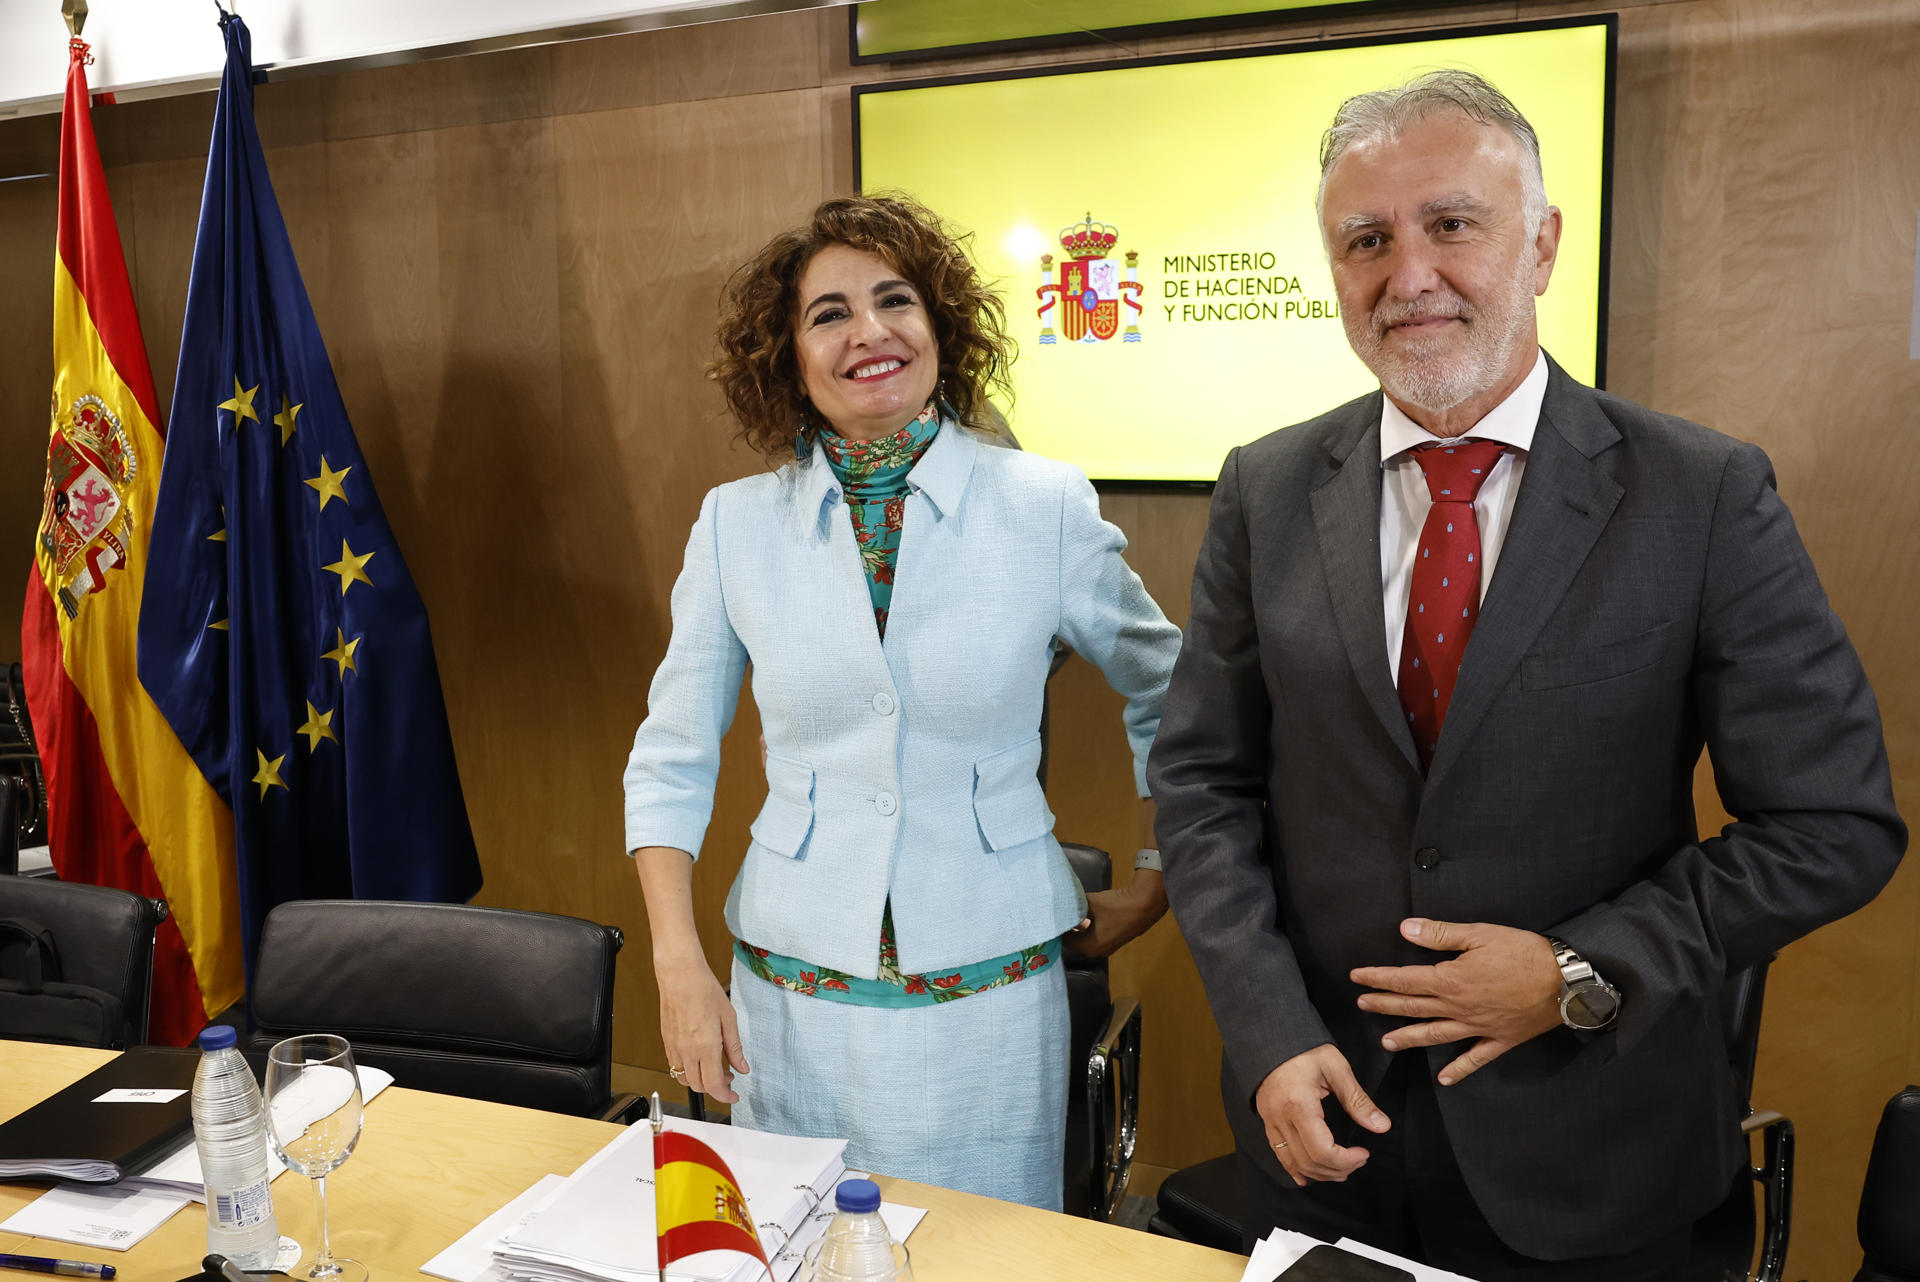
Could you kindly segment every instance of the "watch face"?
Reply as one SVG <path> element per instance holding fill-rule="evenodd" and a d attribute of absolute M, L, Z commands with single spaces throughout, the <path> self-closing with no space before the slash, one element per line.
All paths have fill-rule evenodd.
<path fill-rule="evenodd" d="M 1586 1030 L 1594 1030 L 1608 1026 L 1618 1013 L 1619 1003 L 1617 995 L 1607 987 L 1598 983 L 1583 983 L 1570 988 L 1562 998 L 1562 1012 L 1564 1021 L 1573 1027 Z"/>

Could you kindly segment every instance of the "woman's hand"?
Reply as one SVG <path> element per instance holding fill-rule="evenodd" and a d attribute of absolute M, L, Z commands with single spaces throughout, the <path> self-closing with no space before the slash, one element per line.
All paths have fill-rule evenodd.
<path fill-rule="evenodd" d="M 1161 873 L 1148 869 L 1137 869 L 1127 886 L 1121 889 L 1088 894 L 1088 916 L 1079 927 L 1063 936 L 1063 945 L 1069 950 L 1089 957 L 1106 957 L 1150 928 L 1166 912 L 1168 904 Z"/>
<path fill-rule="evenodd" d="M 655 972 L 660 994 L 661 1027 L 669 1072 L 686 1086 L 730 1105 L 738 1100 L 730 1085 L 732 1072 L 749 1072 L 734 1012 L 726 994 L 707 965 L 695 925 L 691 891 L 692 855 L 670 847 L 645 847 L 632 852 L 648 910 Z"/>
<path fill-rule="evenodd" d="M 749 1071 L 734 1011 L 726 993 L 701 956 L 665 961 L 656 956 L 655 970 L 660 992 L 661 1030 L 669 1067 L 681 1069 L 678 1079 L 689 1088 L 731 1105 L 738 1100 L 731 1086 L 732 1074 Z"/>

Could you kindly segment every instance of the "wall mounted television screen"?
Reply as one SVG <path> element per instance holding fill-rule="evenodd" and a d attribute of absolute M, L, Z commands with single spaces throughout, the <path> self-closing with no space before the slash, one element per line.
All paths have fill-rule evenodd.
<path fill-rule="evenodd" d="M 1000 290 L 1019 350 L 1008 417 L 1024 447 L 1076 463 L 1098 482 L 1211 483 L 1229 448 L 1336 406 L 1378 385 L 1346 343 L 1315 213 L 1319 138 L 1341 100 L 1441 65 L 1473 68 L 1501 87 L 1531 120 L 1540 136 L 1548 198 L 1564 212 L 1564 234 L 1550 290 L 1538 301 L 1543 344 L 1576 379 L 1597 384 L 1603 378 L 1614 17 L 1604 17 L 971 77 L 859 86 L 853 95 L 857 182 L 863 192 L 906 191 L 972 237 L 973 257 Z"/>
<path fill-rule="evenodd" d="M 989 50 L 1123 40 L 1146 35 L 1217 29 L 1256 22 L 1337 16 L 1355 10 L 1408 7 L 1408 0 L 1051 0 L 1043 5 L 1030 0 L 868 0 L 849 10 L 851 58 L 856 64 L 896 59 L 965 55 Z"/>

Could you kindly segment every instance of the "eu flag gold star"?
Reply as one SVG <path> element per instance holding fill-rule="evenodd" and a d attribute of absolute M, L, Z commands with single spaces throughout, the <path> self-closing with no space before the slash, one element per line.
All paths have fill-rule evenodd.
<path fill-rule="evenodd" d="M 303 408 L 303 404 L 289 404 L 289 398 L 283 394 L 281 411 L 274 416 L 274 423 L 281 428 L 281 442 L 284 447 L 295 432 L 298 412 Z"/>
<path fill-rule="evenodd" d="M 309 700 L 306 705 L 308 716 L 307 722 L 299 727 L 297 732 L 308 736 L 310 743 L 309 752 L 316 750 L 320 741 L 324 739 L 338 741 L 331 728 L 332 709 L 324 712 L 317 710 Z"/>
<path fill-rule="evenodd" d="M 315 490 L 320 496 L 319 510 L 323 512 L 327 504 L 333 498 L 339 498 L 343 504 L 347 503 L 341 483 L 347 474 L 353 470 L 351 466 L 336 472 L 332 471 L 323 455 L 321 459 L 320 475 L 315 478 L 306 479 L 304 483 Z"/>
<path fill-rule="evenodd" d="M 269 789 L 273 787 L 288 788 L 278 772 L 280 765 L 285 761 L 285 754 L 270 761 L 265 757 L 264 752 L 257 750 L 259 768 L 252 780 L 260 787 L 260 799 L 264 799 Z"/>
<path fill-rule="evenodd" d="M 209 625 L 209 630 L 213 630 L 230 631 L 229 624 L 229 620 L 224 618 Z"/>
<path fill-rule="evenodd" d="M 237 375 L 234 380 L 234 397 L 222 403 L 217 408 L 234 411 L 236 428 L 240 421 L 248 419 L 258 422 L 259 418 L 251 403 L 259 388 L 259 384 L 251 389 L 243 390 Z"/>
<path fill-rule="evenodd" d="M 341 560 L 334 563 L 327 564 L 323 568 L 340 576 L 342 597 L 354 582 L 362 582 L 372 586 L 372 581 L 365 573 L 363 567 L 376 553 L 369 553 L 356 556 L 343 538 Z"/>
<path fill-rule="evenodd" d="M 336 629 L 337 644 L 335 649 L 325 652 L 324 659 L 336 662 L 339 669 L 339 676 L 342 680 L 347 671 L 357 671 L 355 660 L 355 651 L 363 638 L 358 636 L 351 641 L 346 640 L 342 629 Z"/>

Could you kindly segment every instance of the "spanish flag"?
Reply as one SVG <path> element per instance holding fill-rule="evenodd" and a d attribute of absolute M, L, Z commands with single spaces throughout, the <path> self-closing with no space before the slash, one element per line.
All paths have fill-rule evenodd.
<path fill-rule="evenodd" d="M 171 911 L 155 942 L 149 1040 L 180 1045 L 243 993 L 232 818 L 141 684 L 136 668 L 136 640 L 164 439 L 155 391 L 90 117 L 85 42 L 72 42 L 62 125 L 54 290 L 54 374 L 44 503 L 22 621 L 23 668 L 48 788 L 50 853 L 61 879 L 113 886 L 168 900 Z"/>
<path fill-rule="evenodd" d="M 723 1159 L 708 1146 L 683 1132 L 661 1131 L 654 1136 L 654 1158 L 659 1270 L 695 1254 L 708 1251 L 731 1251 L 752 1255 L 764 1266 L 769 1265 L 743 1194 Z"/>

